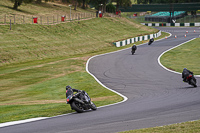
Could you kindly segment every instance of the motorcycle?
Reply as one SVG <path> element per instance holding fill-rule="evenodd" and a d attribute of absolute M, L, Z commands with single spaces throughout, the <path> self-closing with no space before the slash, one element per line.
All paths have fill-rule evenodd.
<path fill-rule="evenodd" d="M 135 52 L 136 51 L 132 49 L 131 54 L 132 52 L 132 56 Z"/>
<path fill-rule="evenodd" d="M 154 42 L 154 40 L 155 39 L 151 38 L 148 43 L 148 45 L 152 45 L 150 44 Z"/>
<path fill-rule="evenodd" d="M 96 105 L 92 102 L 89 96 L 85 91 L 80 91 L 82 92 L 77 92 L 79 93 L 69 95 L 66 100 L 68 105 L 69 103 L 70 105 L 72 110 L 74 110 L 79 113 L 81 113 L 85 111 L 90 110 L 90 109 L 95 110 L 97 109 Z"/>
<path fill-rule="evenodd" d="M 197 87 L 196 82 L 196 81 L 195 77 L 191 74 L 189 74 L 189 75 L 186 79 L 188 80 L 185 82 L 189 82 L 187 83 L 193 86 L 196 87 Z"/>
<path fill-rule="evenodd" d="M 138 47 L 134 44 L 131 49 L 132 56 L 134 54 L 137 48 Z"/>

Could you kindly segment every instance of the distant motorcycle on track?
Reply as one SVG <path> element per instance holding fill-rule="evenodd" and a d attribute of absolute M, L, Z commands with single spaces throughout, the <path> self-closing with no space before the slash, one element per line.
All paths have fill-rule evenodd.
<path fill-rule="evenodd" d="M 193 74 L 193 72 L 192 72 L 186 68 L 184 68 L 182 74 L 183 82 L 187 82 L 188 84 L 193 86 L 196 87 L 197 87 L 196 82 L 196 80 Z"/>
<path fill-rule="evenodd" d="M 131 48 L 131 50 L 132 56 L 134 54 L 137 48 L 138 47 L 134 44 Z"/>
<path fill-rule="evenodd" d="M 154 38 L 151 38 L 148 43 L 148 45 L 150 45 L 154 42 Z"/>

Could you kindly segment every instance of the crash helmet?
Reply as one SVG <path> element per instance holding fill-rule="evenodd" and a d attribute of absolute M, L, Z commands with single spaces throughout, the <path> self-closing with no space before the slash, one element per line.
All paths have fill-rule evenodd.
<path fill-rule="evenodd" d="M 66 86 L 66 90 L 71 89 L 71 86 L 67 85 L 69 86 Z"/>

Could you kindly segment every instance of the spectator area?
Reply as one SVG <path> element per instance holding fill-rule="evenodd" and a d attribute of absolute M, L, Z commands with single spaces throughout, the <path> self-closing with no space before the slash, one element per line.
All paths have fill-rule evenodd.
<path fill-rule="evenodd" d="M 145 21 L 161 22 L 168 22 L 168 24 L 171 20 L 170 21 L 171 18 L 175 19 L 178 19 L 183 17 L 188 14 L 187 13 L 186 11 L 174 11 L 174 14 L 171 13 L 170 15 L 170 12 L 158 12 L 149 16 L 145 16 Z M 171 17 L 170 16 L 171 14 Z"/>
<path fill-rule="evenodd" d="M 150 16 L 170 16 L 170 12 L 160 12 L 156 13 Z M 182 14 L 185 14 L 187 12 L 183 11 L 174 11 L 174 16 L 178 16 Z M 172 13 L 171 16 L 172 18 Z"/>

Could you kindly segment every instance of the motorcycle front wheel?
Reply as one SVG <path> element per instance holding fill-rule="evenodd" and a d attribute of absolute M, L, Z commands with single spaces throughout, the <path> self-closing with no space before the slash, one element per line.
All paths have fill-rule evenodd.
<path fill-rule="evenodd" d="M 91 101 L 90 102 L 90 107 L 92 110 L 96 110 L 97 108 L 95 104 Z"/>
<path fill-rule="evenodd" d="M 71 106 L 76 112 L 80 113 L 84 112 L 84 110 L 81 105 L 81 104 L 77 102 L 73 102 L 72 101 Z"/>

